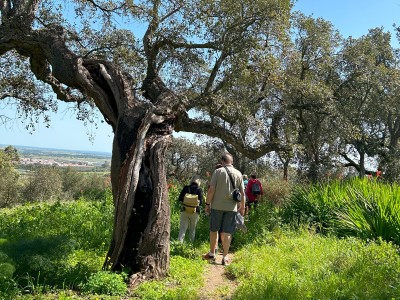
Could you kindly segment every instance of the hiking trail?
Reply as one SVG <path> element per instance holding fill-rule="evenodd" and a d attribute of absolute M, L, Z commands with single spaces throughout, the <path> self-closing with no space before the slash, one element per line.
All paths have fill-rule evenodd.
<path fill-rule="evenodd" d="M 213 300 L 222 299 L 226 300 L 231 299 L 234 292 L 238 285 L 238 283 L 235 279 L 227 277 L 225 266 L 221 265 L 222 255 L 218 254 L 216 258 L 216 262 L 214 263 L 207 264 L 203 275 L 204 277 L 204 285 L 201 290 L 199 300 Z M 234 254 L 230 253 L 229 257 L 232 261 L 234 258 Z"/>

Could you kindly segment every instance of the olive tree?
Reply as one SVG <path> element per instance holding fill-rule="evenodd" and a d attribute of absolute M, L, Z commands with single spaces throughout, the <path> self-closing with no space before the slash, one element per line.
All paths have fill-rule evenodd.
<path fill-rule="evenodd" d="M 245 105 L 240 94 L 236 94 L 237 79 L 243 70 L 244 62 L 255 58 L 251 55 L 261 48 L 270 47 L 269 41 L 280 40 L 288 25 L 288 17 L 292 3 L 288 0 L 240 1 L 225 0 L 175 1 L 154 0 L 148 1 L 95 1 L 5 0 L 0 2 L 0 58 L 2 63 L 0 93 L 0 99 L 17 102 L 22 113 L 43 112 L 46 121 L 46 110 L 56 109 L 57 102 L 51 95 L 64 102 L 76 103 L 79 119 L 90 120 L 92 111 L 95 107 L 114 132 L 111 167 L 112 190 L 115 204 L 115 214 L 112 238 L 104 267 L 113 270 L 130 269 L 131 285 L 143 278 L 159 278 L 165 276 L 169 265 L 169 208 L 165 172 L 165 153 L 173 131 L 188 131 L 221 138 L 243 153 L 256 158 L 276 149 L 278 142 L 266 140 L 249 143 L 241 136 L 241 121 L 255 119 L 253 114 L 244 114 L 242 109 Z M 248 123 L 254 127 L 257 121 Z"/>

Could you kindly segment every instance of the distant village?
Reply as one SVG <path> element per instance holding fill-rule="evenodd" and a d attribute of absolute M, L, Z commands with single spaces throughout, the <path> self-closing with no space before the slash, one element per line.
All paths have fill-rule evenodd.
<path fill-rule="evenodd" d="M 95 163 L 94 162 L 84 161 L 61 161 L 53 159 L 33 158 L 21 157 L 19 163 L 21 165 L 46 165 L 64 167 L 94 167 Z"/>

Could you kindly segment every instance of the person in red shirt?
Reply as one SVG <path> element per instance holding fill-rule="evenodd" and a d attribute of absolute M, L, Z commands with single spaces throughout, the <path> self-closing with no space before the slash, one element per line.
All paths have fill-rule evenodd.
<path fill-rule="evenodd" d="M 252 205 L 255 209 L 258 203 L 258 202 L 263 194 L 263 191 L 261 182 L 257 179 L 257 175 L 256 174 L 252 174 L 249 181 L 248 182 L 245 192 L 246 196 L 246 206 L 245 213 L 247 214 Z"/>

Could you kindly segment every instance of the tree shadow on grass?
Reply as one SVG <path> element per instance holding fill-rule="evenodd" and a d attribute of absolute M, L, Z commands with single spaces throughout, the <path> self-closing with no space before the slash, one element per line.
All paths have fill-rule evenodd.
<path fill-rule="evenodd" d="M 57 287 L 62 287 L 67 286 L 72 288 L 84 280 L 93 271 L 86 265 L 79 263 L 72 265 L 67 260 L 68 256 L 78 247 L 77 242 L 64 235 L 59 235 L 55 236 L 41 237 L 31 239 L 3 242 L 0 246 L 0 252 L 4 253 L 12 260 L 16 270 L 14 274 L 14 278 L 21 287 L 26 287 L 39 284 Z"/>

